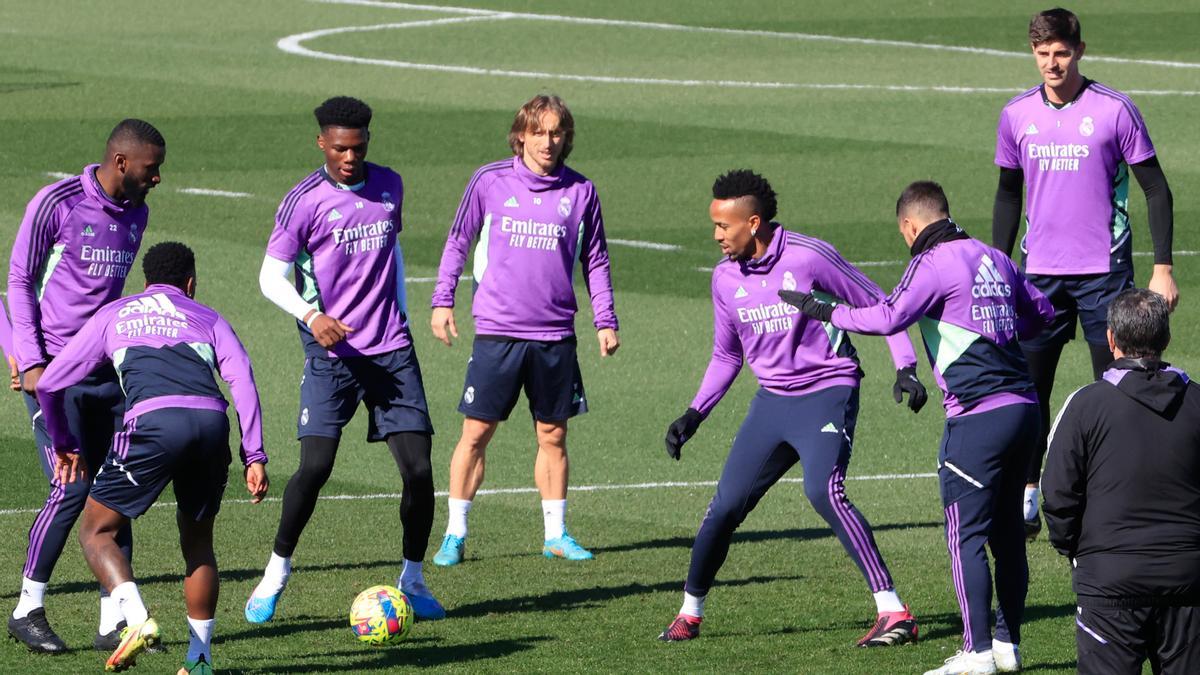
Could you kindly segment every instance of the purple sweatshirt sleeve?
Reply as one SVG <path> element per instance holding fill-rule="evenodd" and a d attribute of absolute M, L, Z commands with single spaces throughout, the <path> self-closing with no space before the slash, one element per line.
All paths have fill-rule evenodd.
<path fill-rule="evenodd" d="M 729 311 L 718 297 L 714 274 L 713 293 L 714 331 L 712 355 L 699 389 L 690 406 L 706 417 L 730 388 L 740 371 L 743 361 L 743 350 Z"/>
<path fill-rule="evenodd" d="M 1055 309 L 1050 300 L 1035 287 L 1022 275 L 1018 273 L 1017 277 L 1020 281 L 1016 286 L 1016 306 L 1017 312 L 1016 329 L 1019 340 L 1027 340 L 1035 337 L 1052 324 L 1055 316 Z"/>
<path fill-rule="evenodd" d="M 78 442 L 70 431 L 65 410 L 65 389 L 78 383 L 109 359 L 106 347 L 105 330 L 107 320 L 104 312 L 97 312 L 67 344 L 46 369 L 37 384 L 37 396 L 47 430 L 55 450 L 78 451 Z"/>
<path fill-rule="evenodd" d="M 603 219 L 599 199 L 593 190 L 584 218 L 580 256 L 584 272 L 585 284 L 590 296 L 594 317 L 594 325 L 597 330 L 606 329 L 618 330 L 610 273 L 610 262 L 604 230 Z"/>
<path fill-rule="evenodd" d="M 13 350 L 13 346 L 12 327 L 9 319 L 7 310 L 1 302 L 0 305 L 0 347 L 3 351 L 5 356 L 15 358 Z"/>
<path fill-rule="evenodd" d="M 46 352 L 36 288 L 37 276 L 50 253 L 56 239 L 61 221 L 61 206 L 47 213 L 42 209 L 48 189 L 44 189 L 28 205 L 14 242 L 11 255 L 7 290 L 13 325 L 13 355 L 22 371 L 48 362 L 49 356 Z"/>
<path fill-rule="evenodd" d="M 936 269 L 930 264 L 920 264 L 923 260 L 919 258 L 911 263 L 900 283 L 885 300 L 869 306 L 857 307 L 839 306 L 834 310 L 831 321 L 838 328 L 863 334 L 878 335 L 896 334 L 919 320 L 938 301 L 937 293 L 940 286 Z"/>
<path fill-rule="evenodd" d="M 239 420 L 241 439 L 240 455 L 245 466 L 256 462 L 266 464 L 267 458 L 263 443 L 261 407 L 250 360 L 242 344 L 228 322 L 218 318 L 213 327 L 213 344 L 216 355 L 218 372 L 228 385 Z"/>
<path fill-rule="evenodd" d="M 436 284 L 431 301 L 431 307 L 454 307 L 456 287 L 472 243 L 479 234 L 482 228 L 484 215 L 483 199 L 480 188 L 480 171 L 472 177 L 465 191 L 450 229 L 439 266 Z"/>
<path fill-rule="evenodd" d="M 812 271 L 815 291 L 823 291 L 836 297 L 855 307 L 864 307 L 874 305 L 883 299 L 883 290 L 850 263 L 844 259 L 836 249 L 822 242 L 818 242 L 818 252 L 826 264 L 814 264 Z M 917 361 L 913 346 L 905 330 L 906 326 L 897 326 L 891 330 L 874 333 L 887 336 L 886 340 L 896 369 L 915 366 Z"/>

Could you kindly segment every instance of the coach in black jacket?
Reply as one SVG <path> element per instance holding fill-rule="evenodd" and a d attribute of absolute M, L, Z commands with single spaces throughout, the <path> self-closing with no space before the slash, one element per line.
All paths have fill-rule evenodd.
<path fill-rule="evenodd" d="M 1073 587 L 1078 597 L 1077 630 L 1078 670 L 1082 673 L 1141 673 L 1142 662 L 1148 657 L 1155 673 L 1200 673 L 1200 390 L 1184 372 L 1159 360 L 1170 339 L 1167 303 L 1159 295 L 1144 289 L 1132 289 L 1117 296 L 1108 309 L 1108 341 L 1116 358 L 1100 379 L 1069 396 L 1053 428 L 1042 483 L 1045 516 L 1052 545 L 1073 561 Z"/>

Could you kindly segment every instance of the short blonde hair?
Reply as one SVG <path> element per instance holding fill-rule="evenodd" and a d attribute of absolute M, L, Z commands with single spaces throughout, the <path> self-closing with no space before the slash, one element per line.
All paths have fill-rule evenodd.
<path fill-rule="evenodd" d="M 522 155 L 524 143 L 520 139 L 520 135 L 528 131 L 536 129 L 542 115 L 547 112 L 554 112 L 559 118 L 559 127 L 564 135 L 564 143 L 559 159 L 560 163 L 565 162 L 573 147 L 574 127 L 573 116 L 564 101 L 555 94 L 538 94 L 528 101 L 516 112 L 508 137 L 509 145 L 515 155 Z"/>

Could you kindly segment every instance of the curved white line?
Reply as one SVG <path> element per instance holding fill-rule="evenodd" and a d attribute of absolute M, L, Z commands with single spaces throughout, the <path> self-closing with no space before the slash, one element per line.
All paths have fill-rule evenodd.
<path fill-rule="evenodd" d="M 321 29 L 287 36 L 278 40 L 277 47 L 286 53 L 329 61 L 434 72 L 533 79 L 663 86 L 740 88 L 774 90 L 878 91 L 907 92 L 1014 94 L 1025 90 L 1021 88 L 921 85 L 884 85 L 839 83 L 805 83 L 758 81 L 685 79 L 589 75 L 512 70 L 370 58 L 325 52 L 305 47 L 302 43 L 315 39 L 334 35 L 501 20 L 534 16 L 544 19 L 545 15 L 526 15 L 515 13 L 490 12 L 460 17 Z M 1150 90 L 1125 90 L 1130 95 L 1169 95 L 1198 96 L 1200 91 Z M 589 23 L 613 23 L 606 20 L 582 20 Z M 617 22 L 621 24 L 641 25 L 641 22 Z M 722 32 L 728 29 L 705 29 Z M 752 35 L 757 32 L 741 31 Z M 327 2 L 345 0 L 321 0 Z"/>
<path fill-rule="evenodd" d="M 513 18 L 590 25 L 618 26 L 660 30 L 774 38 L 783 39 L 908 48 L 986 55 L 1010 58 L 1030 58 L 1030 52 L 905 41 L 830 35 L 696 26 L 666 23 L 515 12 L 505 12 L 466 7 L 429 5 L 381 0 L 315 0 L 324 4 L 352 5 L 392 9 L 427 11 L 484 16 L 504 15 Z M 1094 62 L 1160 66 L 1173 68 L 1200 69 L 1200 63 L 1088 55 L 1087 60 Z"/>

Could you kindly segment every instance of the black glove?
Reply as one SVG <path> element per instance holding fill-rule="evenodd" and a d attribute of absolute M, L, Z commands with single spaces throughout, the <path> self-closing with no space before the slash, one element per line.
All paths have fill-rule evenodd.
<path fill-rule="evenodd" d="M 917 377 L 915 366 L 898 369 L 893 390 L 893 396 L 896 403 L 903 403 L 903 393 L 909 393 L 908 407 L 915 413 L 920 411 L 927 401 L 928 397 L 926 389 Z"/>
<path fill-rule="evenodd" d="M 681 448 L 695 433 L 703 418 L 699 411 L 689 407 L 686 412 L 669 426 L 665 437 L 666 449 L 668 456 L 678 461 L 681 455 Z"/>
<path fill-rule="evenodd" d="M 819 300 L 809 293 L 795 291 L 781 290 L 777 293 L 783 301 L 798 308 L 805 315 L 823 322 L 830 322 L 835 306 Z"/>

